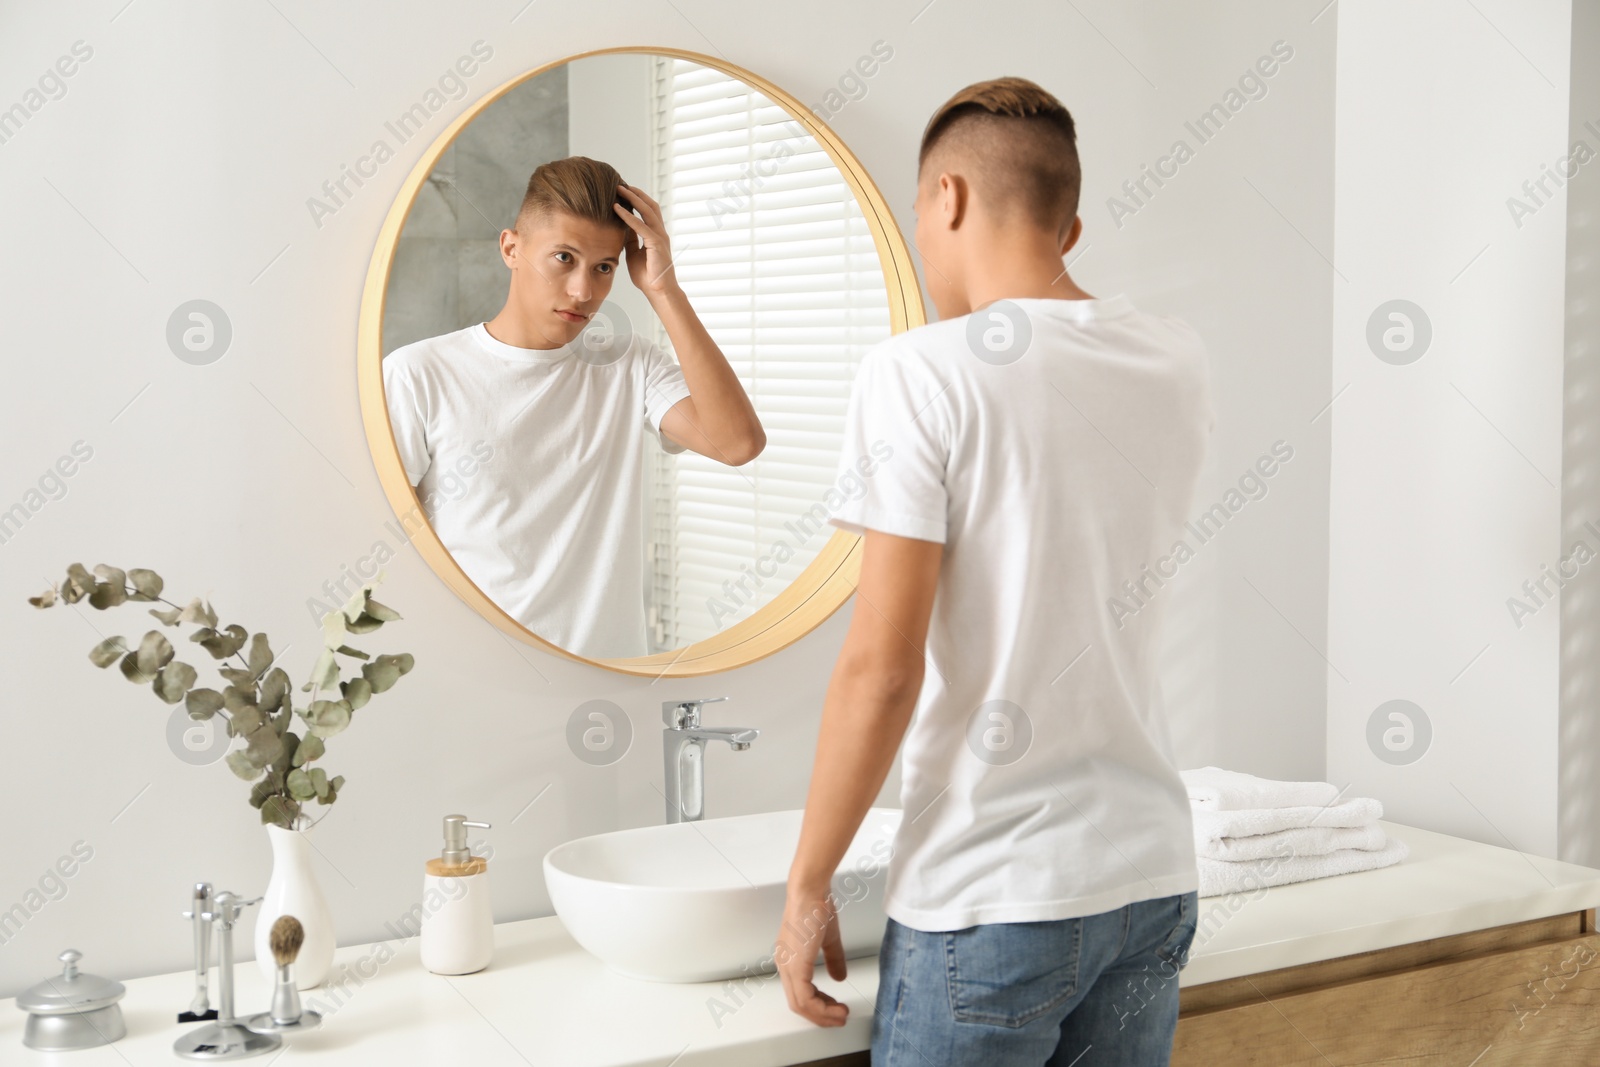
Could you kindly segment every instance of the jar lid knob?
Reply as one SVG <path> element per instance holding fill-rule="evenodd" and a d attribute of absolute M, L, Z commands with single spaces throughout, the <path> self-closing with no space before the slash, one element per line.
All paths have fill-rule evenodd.
<path fill-rule="evenodd" d="M 63 964 L 63 979 L 69 981 L 76 978 L 78 974 L 78 962 L 83 956 L 78 950 L 69 948 L 60 953 L 58 958 Z"/>

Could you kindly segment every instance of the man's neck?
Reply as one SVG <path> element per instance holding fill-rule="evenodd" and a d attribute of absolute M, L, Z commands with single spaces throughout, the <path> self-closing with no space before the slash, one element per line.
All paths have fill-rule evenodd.
<path fill-rule="evenodd" d="M 973 256 L 970 261 L 985 266 L 970 271 L 965 279 L 965 295 L 970 307 L 976 309 L 1000 299 L 1038 298 L 1072 300 L 1096 299 L 1076 284 L 1064 266 L 1062 254 L 1055 247 L 1046 247 L 1036 242 L 1015 242 L 1002 240 L 986 246 L 982 256 Z"/>
<path fill-rule="evenodd" d="M 530 326 L 508 301 L 496 315 L 485 323 L 485 328 L 494 339 L 514 347 L 535 350 L 552 350 L 562 347 L 562 343 L 549 338 Z"/>

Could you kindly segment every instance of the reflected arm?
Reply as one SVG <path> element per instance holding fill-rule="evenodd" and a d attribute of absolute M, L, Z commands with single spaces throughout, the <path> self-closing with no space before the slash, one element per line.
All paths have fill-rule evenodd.
<path fill-rule="evenodd" d="M 751 402 L 730 365 L 694 311 L 682 289 L 675 286 L 665 294 L 651 296 L 651 303 L 669 335 L 690 394 L 671 408 L 662 419 L 660 430 L 667 438 L 698 453 L 734 467 L 752 461 L 765 447 L 766 435 Z"/>
<path fill-rule="evenodd" d="M 628 270 L 633 283 L 645 294 L 671 340 L 690 396 L 679 401 L 662 417 L 660 431 L 674 443 L 733 467 L 752 461 L 766 446 L 765 432 L 748 397 L 722 352 L 705 328 L 676 279 L 664 218 L 659 204 L 640 188 L 624 184 L 617 191 L 635 209 L 631 211 L 616 203 L 613 209 L 632 233 L 625 243 Z"/>

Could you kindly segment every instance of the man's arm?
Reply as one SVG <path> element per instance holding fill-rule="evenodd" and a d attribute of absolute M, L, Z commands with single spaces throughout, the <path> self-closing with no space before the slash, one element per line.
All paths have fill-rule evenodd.
<path fill-rule="evenodd" d="M 813 985 L 815 955 L 820 946 L 833 979 L 845 978 L 843 951 L 828 895 L 832 877 L 885 780 L 915 707 L 925 672 L 924 649 L 944 545 L 867 530 L 854 614 L 825 698 L 815 762 L 798 848 L 790 871 L 784 923 L 780 931 L 776 959 L 791 1009 L 820 1025 L 843 1025 L 849 1009 Z"/>
<path fill-rule="evenodd" d="M 668 334 L 691 395 L 679 401 L 661 418 L 660 431 L 671 440 L 707 457 L 734 467 L 752 461 L 765 447 L 766 435 L 752 404 L 728 362 L 693 309 L 682 289 L 674 286 L 672 291 L 650 301 Z"/>
<path fill-rule="evenodd" d="M 658 204 L 640 189 L 624 184 L 618 192 L 630 201 L 638 215 L 617 204 L 613 208 L 632 232 L 625 245 L 627 267 L 633 283 L 645 294 L 668 334 L 691 395 L 679 401 L 663 416 L 659 429 L 673 442 L 728 465 L 737 466 L 753 460 L 766 446 L 765 432 L 748 397 L 726 359 L 702 323 L 676 279 L 664 219 Z"/>

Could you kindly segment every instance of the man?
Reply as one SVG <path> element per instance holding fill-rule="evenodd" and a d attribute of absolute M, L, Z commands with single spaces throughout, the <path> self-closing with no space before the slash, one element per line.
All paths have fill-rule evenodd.
<path fill-rule="evenodd" d="M 646 526 L 643 512 L 644 434 L 656 434 L 666 452 L 694 451 L 732 466 L 747 463 L 764 449 L 765 433 L 741 384 L 678 286 L 660 205 L 602 161 L 570 156 L 534 170 L 513 228 L 500 232 L 500 253 L 511 273 L 506 304 L 492 320 L 399 348 L 384 359 L 385 390 L 394 436 L 409 479 L 424 500 L 438 500 L 428 519 L 463 571 L 499 606 L 545 640 L 589 658 L 642 656 L 649 652 L 643 599 Z M 605 335 L 582 336 L 609 293 L 624 252 L 630 278 L 662 321 L 681 366 L 643 336 L 611 322 Z"/>
<path fill-rule="evenodd" d="M 791 1009 L 822 1025 L 843 1025 L 849 1009 L 812 983 L 819 950 L 833 979 L 846 976 L 829 880 L 888 773 L 903 734 L 902 817 L 889 866 L 872 1045 L 875 1064 L 1069 1065 L 1092 1044 L 1094 1064 L 1167 1064 L 1177 1015 L 1177 977 L 1195 932 L 1198 879 L 1187 793 L 1174 764 L 1156 670 L 1162 594 L 1151 587 L 1144 567 L 1171 551 L 1191 504 L 1212 420 L 1204 345 L 1184 322 L 1136 310 L 1125 295 L 1099 299 L 1078 287 L 1062 265 L 1083 230 L 1076 210 L 1081 181 L 1072 116 L 1052 95 L 1024 78 L 1000 78 L 961 90 L 927 124 L 919 156 L 915 240 L 941 321 L 894 336 L 866 354 L 852 396 L 842 470 L 887 451 L 860 498 L 844 505 L 831 521 L 865 536 L 853 619 L 827 692 L 811 787 L 775 955 Z M 1131 618 L 1109 607 L 1125 580 L 1144 583 L 1146 604 Z"/>

